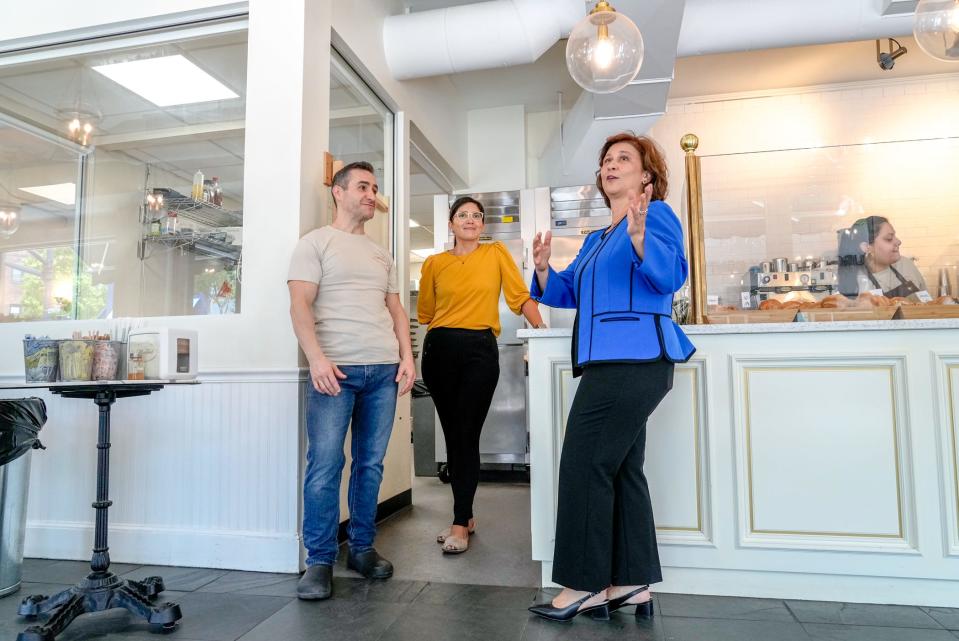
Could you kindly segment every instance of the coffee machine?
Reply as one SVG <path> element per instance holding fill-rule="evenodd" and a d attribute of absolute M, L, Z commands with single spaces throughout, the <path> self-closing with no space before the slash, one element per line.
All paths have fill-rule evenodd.
<path fill-rule="evenodd" d="M 804 260 L 789 261 L 785 258 L 775 258 L 750 268 L 744 280 L 748 285 L 748 296 L 749 308 L 757 309 L 762 301 L 774 299 L 784 302 L 790 300 L 816 302 L 827 296 L 838 292 L 838 267 L 836 263 L 831 264 L 822 258 L 816 259 L 809 257 Z M 743 306 L 746 307 L 747 297 L 743 296 Z"/>

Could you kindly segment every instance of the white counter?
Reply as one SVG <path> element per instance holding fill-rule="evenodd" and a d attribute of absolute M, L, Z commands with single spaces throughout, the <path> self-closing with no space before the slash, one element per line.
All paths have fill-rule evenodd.
<path fill-rule="evenodd" d="M 650 419 L 645 470 L 650 483 L 665 579 L 661 591 L 765 597 L 954 606 L 959 602 L 959 505 L 957 486 L 957 430 L 954 409 L 959 399 L 959 322 L 950 320 L 685 326 L 698 350 L 689 363 L 677 365 L 674 388 Z M 543 563 L 543 585 L 550 585 L 554 532 L 557 476 L 565 419 L 577 386 L 570 367 L 569 329 L 523 330 L 518 335 L 529 341 L 529 369 L 533 558 Z"/>
<path fill-rule="evenodd" d="M 686 325 L 681 328 L 687 335 L 744 334 L 831 332 L 909 330 L 946 329 L 959 329 L 959 318 L 952 319 L 920 319 L 877 321 L 806 322 L 770 323 Z M 521 339 L 555 337 L 571 337 L 571 328 L 549 328 L 547 329 L 525 329 L 517 331 L 517 336 Z"/>

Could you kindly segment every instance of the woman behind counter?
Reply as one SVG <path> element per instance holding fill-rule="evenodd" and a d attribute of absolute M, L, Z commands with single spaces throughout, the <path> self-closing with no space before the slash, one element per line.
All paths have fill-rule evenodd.
<path fill-rule="evenodd" d="M 530 607 L 533 614 L 563 622 L 585 612 L 606 620 L 611 611 L 635 605 L 637 617 L 653 614 L 649 585 L 662 580 L 651 501 L 643 470 L 647 419 L 672 387 L 674 363 L 687 361 L 695 349 L 671 318 L 673 294 L 684 284 L 688 273 L 680 221 L 664 201 L 667 191 L 667 171 L 663 153 L 650 139 L 623 133 L 608 138 L 600 151 L 596 183 L 613 215 L 610 228 L 589 234 L 575 260 L 560 274 L 549 267 L 551 235 L 533 240 L 536 276 L 532 285 L 533 297 L 552 307 L 576 307 L 572 360 L 575 375 L 583 374 L 569 413 L 560 462 L 556 532 L 552 580 L 566 588 L 551 602 Z"/>
<path fill-rule="evenodd" d="M 453 525 L 439 533 L 437 539 L 444 553 L 456 554 L 467 551 L 469 536 L 476 528 L 473 512 L 473 501 L 478 483 L 480 463 L 479 444 L 481 432 L 499 377 L 498 349 L 496 339 L 500 332 L 499 301 L 501 290 L 511 311 L 523 315 L 534 328 L 543 324 L 536 304 L 531 298 L 516 264 L 502 243 L 480 244 L 479 239 L 484 227 L 485 210 L 479 201 L 464 195 L 450 207 L 449 226 L 454 238 L 454 249 L 428 257 L 422 268 L 417 312 L 420 323 L 429 325 L 422 352 L 422 374 L 439 416 L 445 439 L 454 505 Z"/>
<path fill-rule="evenodd" d="M 888 219 L 880 216 L 871 216 L 855 221 L 851 227 L 840 232 L 839 251 L 839 292 L 849 297 L 855 297 L 864 292 L 878 293 L 879 289 L 887 298 L 910 297 L 915 301 L 917 292 L 926 291 L 926 284 L 913 259 L 900 254 L 901 242 Z"/>

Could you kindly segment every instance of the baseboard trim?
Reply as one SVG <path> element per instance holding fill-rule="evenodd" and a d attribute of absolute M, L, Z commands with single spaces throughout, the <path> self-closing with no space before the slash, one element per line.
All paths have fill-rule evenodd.
<path fill-rule="evenodd" d="M 377 508 L 376 521 L 378 523 L 395 514 L 405 509 L 409 508 L 412 504 L 412 489 L 408 489 L 378 504 Z M 347 528 L 350 520 L 348 519 L 339 524 L 338 536 L 338 540 L 341 544 L 347 540 Z"/>
<path fill-rule="evenodd" d="M 111 562 L 150 565 L 169 565 L 268 572 L 299 572 L 299 553 L 301 546 L 299 533 L 175 529 L 117 523 L 108 526 Z M 71 560 L 89 560 L 93 541 L 93 527 L 92 523 L 56 521 L 28 521 L 25 539 L 25 556 Z M 412 489 L 408 489 L 378 504 L 376 519 L 377 523 L 412 506 Z M 338 535 L 340 543 L 346 541 L 347 520 L 340 524 Z"/>
<path fill-rule="evenodd" d="M 298 533 L 175 529 L 118 523 L 109 525 L 109 549 L 111 562 L 147 565 L 169 565 L 269 572 L 298 572 L 300 539 Z M 73 560 L 89 560 L 93 541 L 93 524 L 77 522 L 28 521 L 25 539 L 25 556 Z"/>

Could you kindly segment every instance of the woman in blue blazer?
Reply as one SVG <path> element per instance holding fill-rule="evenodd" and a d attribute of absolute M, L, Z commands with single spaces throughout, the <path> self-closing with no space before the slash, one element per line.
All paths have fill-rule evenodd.
<path fill-rule="evenodd" d="M 688 361 L 695 348 L 671 318 L 673 294 L 684 284 L 688 274 L 681 223 L 664 200 L 669 186 L 664 154 L 652 140 L 624 133 L 609 137 L 601 149 L 596 183 L 612 213 L 611 227 L 589 234 L 574 261 L 561 273 L 549 267 L 551 234 L 535 237 L 533 250 L 536 273 L 531 286 L 532 297 L 549 306 L 577 309 L 572 345 L 574 376 L 582 375 L 567 421 L 559 474 L 559 492 L 552 580 L 566 588 L 551 602 L 529 608 L 533 613 L 552 620 L 567 620 L 587 611 L 597 618 L 608 618 L 609 612 L 635 604 L 637 617 L 653 615 L 649 585 L 662 580 L 650 496 L 643 471 L 647 419 L 672 386 L 674 363 Z"/>

